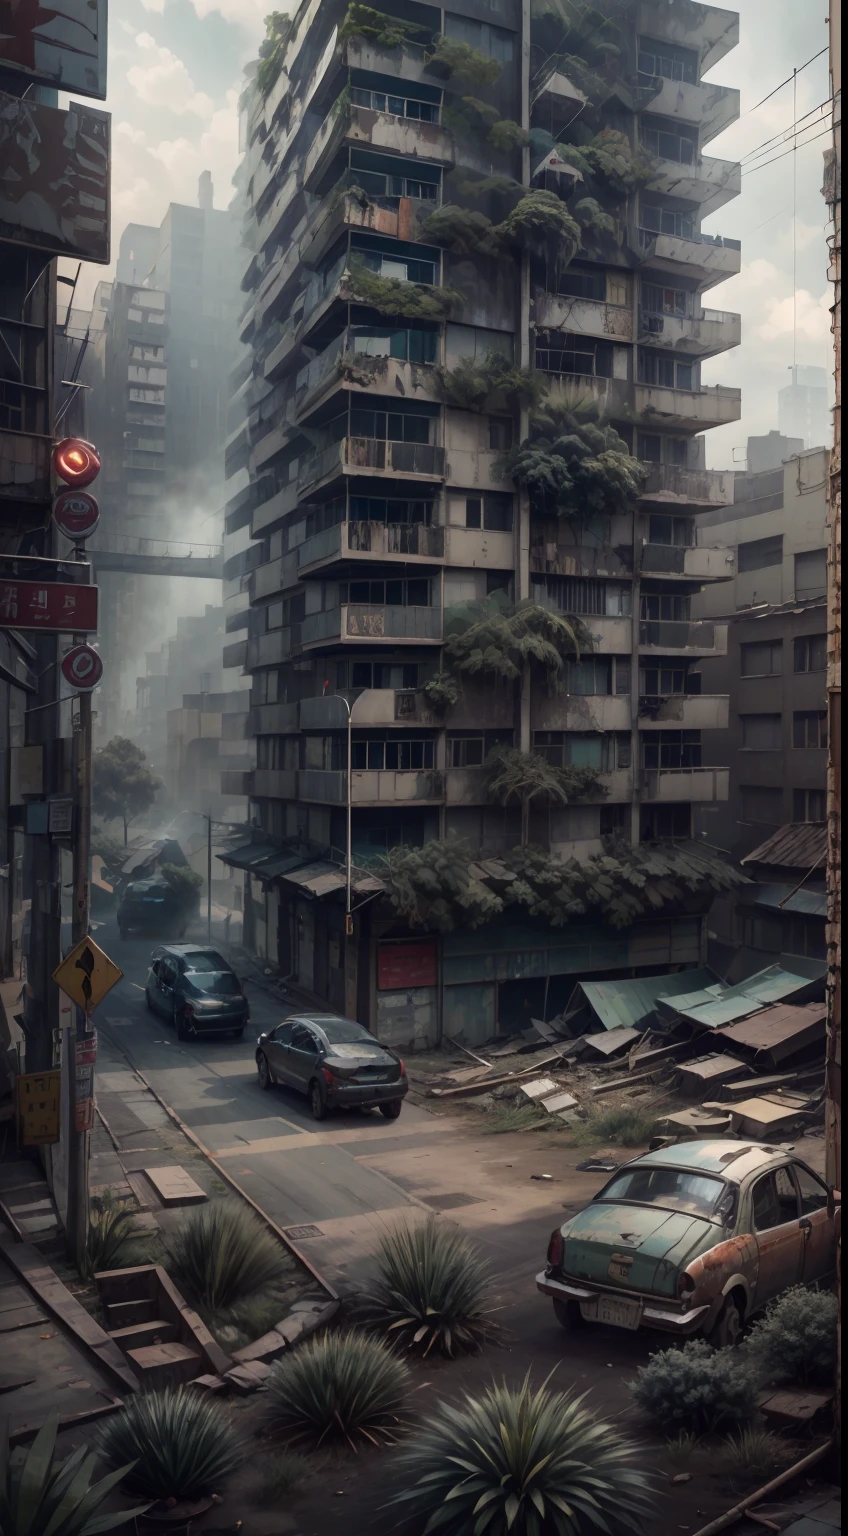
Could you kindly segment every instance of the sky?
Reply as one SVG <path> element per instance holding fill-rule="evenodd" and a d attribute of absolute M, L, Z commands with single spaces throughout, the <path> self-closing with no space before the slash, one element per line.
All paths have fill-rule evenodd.
<path fill-rule="evenodd" d="M 742 421 L 707 433 L 707 463 L 717 467 L 742 467 L 747 436 L 777 427 L 777 391 L 787 383 L 792 362 L 831 368 L 825 205 L 821 197 L 823 122 L 819 107 L 828 96 L 827 54 L 802 69 L 827 43 L 826 0 L 739 0 L 740 45 L 709 72 L 709 80 L 741 89 L 741 119 L 707 147 L 706 154 L 731 159 L 753 158 L 743 173 L 742 194 L 704 222 L 705 230 L 743 240 L 741 275 L 708 291 L 706 305 L 742 314 L 742 346 L 703 365 L 703 383 L 742 387 Z M 112 113 L 113 252 L 127 222 L 159 223 L 170 201 L 196 203 L 198 174 L 212 170 L 217 208 L 226 206 L 232 194 L 231 180 L 239 159 L 237 105 L 244 64 L 257 55 L 270 0 L 109 0 L 109 95 L 103 106 Z M 797 116 L 807 114 L 796 153 L 781 138 L 793 121 L 793 85 L 786 85 L 761 106 L 760 99 L 797 70 Z M 80 300 L 87 300 L 104 269 L 90 267 L 81 278 Z M 776 135 L 776 141 L 759 160 L 751 153 Z M 797 276 L 793 303 L 793 260 Z"/>

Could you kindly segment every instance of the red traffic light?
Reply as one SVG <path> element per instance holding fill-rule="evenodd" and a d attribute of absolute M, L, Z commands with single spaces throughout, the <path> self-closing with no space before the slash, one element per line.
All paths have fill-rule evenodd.
<path fill-rule="evenodd" d="M 58 478 L 74 488 L 81 488 L 88 485 L 95 479 L 101 468 L 101 460 L 94 445 L 80 438 L 66 438 L 55 445 L 52 454 L 52 467 Z"/>

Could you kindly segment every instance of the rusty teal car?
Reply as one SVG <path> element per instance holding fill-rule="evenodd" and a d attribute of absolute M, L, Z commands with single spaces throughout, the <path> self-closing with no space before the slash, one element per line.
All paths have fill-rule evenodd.
<path fill-rule="evenodd" d="M 785 1148 L 727 1140 L 685 1142 L 648 1153 L 620 1167 L 587 1207 L 551 1233 L 545 1270 L 537 1276 L 537 1289 L 552 1298 L 556 1318 L 567 1328 L 588 1323 L 656 1330 L 678 1337 L 705 1336 L 718 1346 L 735 1345 L 747 1320 L 781 1292 L 795 1285 L 828 1286 L 835 1277 L 841 1198 L 808 1165 Z"/>

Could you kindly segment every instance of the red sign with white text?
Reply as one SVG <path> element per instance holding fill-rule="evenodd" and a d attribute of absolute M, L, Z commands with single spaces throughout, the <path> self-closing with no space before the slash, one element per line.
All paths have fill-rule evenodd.
<path fill-rule="evenodd" d="M 0 626 L 22 630 L 36 630 L 74 632 L 96 632 L 98 625 L 98 587 L 90 585 L 0 579 Z"/>

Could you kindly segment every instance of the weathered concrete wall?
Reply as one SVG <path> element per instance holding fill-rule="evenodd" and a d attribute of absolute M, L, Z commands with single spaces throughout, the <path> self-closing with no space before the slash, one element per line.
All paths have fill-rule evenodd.
<path fill-rule="evenodd" d="M 376 1035 L 381 1042 L 399 1051 L 424 1051 L 432 1049 L 438 1044 L 438 1012 L 437 991 L 436 987 L 419 987 L 401 991 L 377 991 Z"/>

